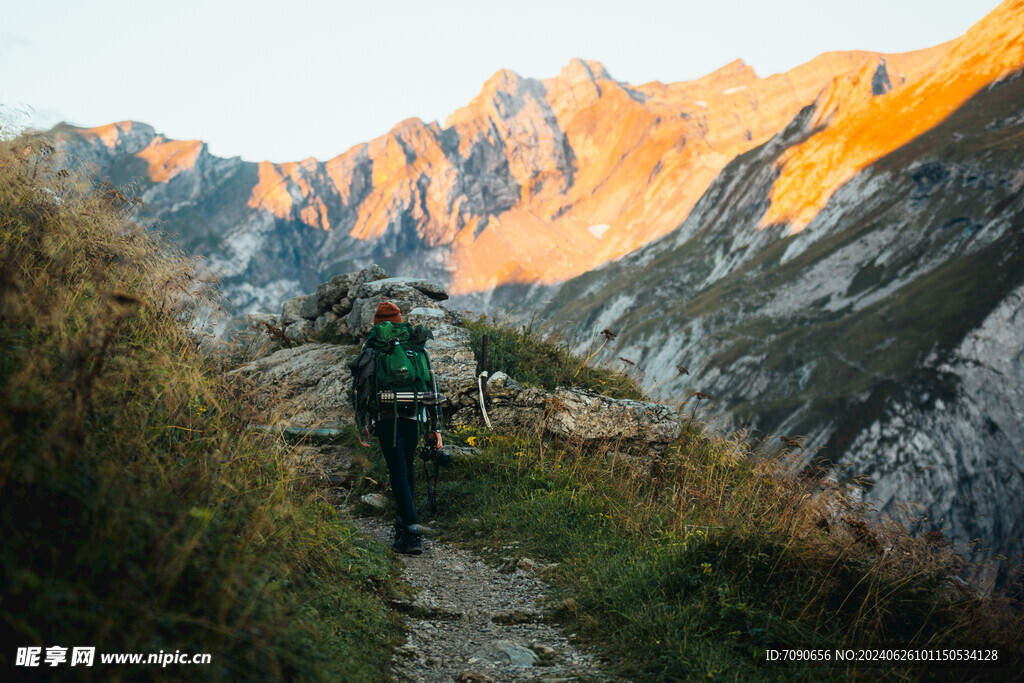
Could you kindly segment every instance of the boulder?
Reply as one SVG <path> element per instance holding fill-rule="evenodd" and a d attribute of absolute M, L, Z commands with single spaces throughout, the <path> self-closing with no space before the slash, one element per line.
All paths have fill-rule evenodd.
<path fill-rule="evenodd" d="M 382 295 L 406 294 L 406 290 L 412 289 L 421 294 L 432 301 L 442 301 L 449 298 L 447 292 L 439 285 L 424 279 L 407 277 L 393 277 L 374 281 L 369 281 L 359 287 L 356 294 L 360 298 Z"/>
<path fill-rule="evenodd" d="M 383 509 L 387 507 L 388 499 L 381 494 L 372 492 L 360 496 L 360 500 L 370 506 L 376 509 Z"/>
<path fill-rule="evenodd" d="M 346 315 L 351 310 L 358 288 L 365 283 L 389 278 L 387 272 L 377 264 L 373 265 L 356 273 L 348 273 L 339 275 L 320 285 L 315 292 L 318 308 L 321 313 L 331 311 L 340 316 Z"/>
<path fill-rule="evenodd" d="M 312 339 L 315 331 L 313 323 L 306 319 L 302 319 L 287 326 L 284 331 L 285 335 L 291 340 L 295 342 L 304 342 Z"/>
<path fill-rule="evenodd" d="M 374 314 L 380 302 L 389 301 L 398 306 L 404 318 L 409 318 L 414 310 L 420 318 L 431 318 L 433 322 L 442 319 L 457 323 L 461 322 L 461 318 L 441 306 L 438 301 L 446 299 L 448 295 L 440 286 L 422 279 L 403 277 L 397 277 L 366 282 L 360 285 L 354 292 L 352 308 L 345 318 L 344 330 L 350 334 L 364 337 L 373 325 Z"/>
<path fill-rule="evenodd" d="M 345 274 L 339 275 L 324 283 L 319 285 L 315 293 L 318 305 L 320 311 L 333 311 L 335 306 L 339 304 L 348 297 L 349 290 L 359 275 L 351 272 Z M 349 301 L 349 308 L 352 302 Z"/>
<path fill-rule="evenodd" d="M 306 428 L 339 428 L 354 421 L 354 415 L 349 403 L 351 379 L 347 364 L 358 351 L 357 347 L 311 343 L 289 349 L 283 349 L 231 372 L 229 376 L 239 374 L 253 377 L 268 388 L 262 398 L 273 405 L 262 404 L 261 408 L 271 407 L 278 416 L 278 424 Z"/>
<path fill-rule="evenodd" d="M 314 322 L 314 331 L 317 335 L 325 331 L 332 331 L 337 328 L 337 323 L 340 316 L 329 310 L 326 312 L 321 314 Z"/>
<path fill-rule="evenodd" d="M 314 320 L 319 314 L 315 295 L 306 295 L 291 299 L 284 304 L 281 317 L 281 323 L 283 327 L 287 327 L 292 324 L 304 319 Z"/>
<path fill-rule="evenodd" d="M 314 293 L 294 298 L 284 303 L 280 323 L 283 329 L 302 320 L 314 321 L 329 312 L 340 317 L 350 312 L 358 289 L 365 283 L 388 278 L 387 272 L 375 264 L 357 273 L 348 273 L 339 275 L 320 285 Z"/>
<path fill-rule="evenodd" d="M 485 663 L 500 666 L 510 666 L 518 668 L 530 668 L 539 660 L 537 654 L 531 650 L 508 640 L 492 640 L 474 651 L 466 663 L 470 664 Z"/>
<path fill-rule="evenodd" d="M 409 312 L 404 318 L 409 321 L 420 324 L 430 324 L 428 323 L 444 320 L 446 316 L 444 310 L 439 308 L 430 308 L 418 307 Z"/>
<path fill-rule="evenodd" d="M 313 322 L 312 332 L 319 333 L 333 324 L 332 332 L 338 336 L 365 337 L 372 325 L 375 311 L 382 301 L 391 301 L 397 305 L 406 319 L 412 318 L 429 325 L 444 321 L 461 325 L 461 316 L 442 307 L 437 303 L 448 298 L 447 292 L 439 285 L 424 279 L 405 277 L 392 278 L 379 266 L 375 264 L 357 273 L 340 274 L 320 285 L 314 293 L 289 300 L 284 305 L 280 320 L 281 327 L 286 330 L 304 320 Z M 311 337 L 311 333 L 304 327 L 297 327 L 289 334 L 289 338 L 299 341 Z"/>
<path fill-rule="evenodd" d="M 446 321 L 438 322 L 433 318 L 409 316 L 410 322 L 424 325 L 433 331 L 435 337 L 426 343 L 426 348 L 430 356 L 439 391 L 447 397 L 450 407 L 471 405 L 476 389 L 476 358 L 470 346 L 470 337 L 466 329 Z"/>
<path fill-rule="evenodd" d="M 559 388 L 552 392 L 536 387 L 524 388 L 503 373 L 496 373 L 488 384 L 488 415 L 494 429 L 499 432 L 532 431 L 542 430 L 549 434 L 586 446 L 605 444 L 617 449 L 661 451 L 679 436 L 680 426 L 678 411 L 673 407 L 651 402 L 612 398 L 581 389 Z M 475 398 L 456 413 L 454 421 L 477 424 L 483 421 Z"/>

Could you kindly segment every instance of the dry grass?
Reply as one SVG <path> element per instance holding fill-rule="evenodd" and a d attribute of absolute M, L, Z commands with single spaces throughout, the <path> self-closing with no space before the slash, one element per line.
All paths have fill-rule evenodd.
<path fill-rule="evenodd" d="M 375 591 L 390 570 L 380 553 L 364 549 L 328 507 L 318 504 L 307 479 L 292 467 L 280 442 L 245 429 L 254 418 L 246 386 L 223 379 L 223 357 L 210 354 L 204 331 L 218 302 L 210 283 L 197 276 L 193 262 L 132 218 L 140 201 L 111 186 L 96 187 L 87 174 L 67 171 L 45 139 L 24 137 L 0 143 L 0 524 L 4 530 L 0 559 L 5 580 L 0 588 L 0 639 L 13 646 L 0 654 L 0 662 L 11 664 L 15 646 L 93 645 L 101 652 L 211 652 L 218 678 L 284 678 L 377 677 L 386 667 L 379 659 L 397 633 Z"/>

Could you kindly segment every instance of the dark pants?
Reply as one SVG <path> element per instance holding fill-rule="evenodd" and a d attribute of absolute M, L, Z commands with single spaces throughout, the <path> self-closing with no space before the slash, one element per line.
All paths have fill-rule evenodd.
<path fill-rule="evenodd" d="M 413 496 L 414 490 L 414 467 L 418 442 L 417 435 L 417 421 L 410 419 L 397 419 L 397 431 L 394 418 L 387 418 L 375 423 L 375 434 L 379 440 L 389 471 L 391 487 L 395 495 L 397 510 L 401 522 L 406 528 L 417 523 L 417 519 Z"/>

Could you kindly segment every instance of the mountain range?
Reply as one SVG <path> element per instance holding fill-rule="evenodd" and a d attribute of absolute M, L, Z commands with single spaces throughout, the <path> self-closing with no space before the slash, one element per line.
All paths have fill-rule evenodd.
<path fill-rule="evenodd" d="M 862 52 L 828 53 L 787 73 L 761 79 L 740 60 L 694 82 L 635 86 L 615 81 L 597 61 L 572 60 L 556 78 L 538 80 L 499 70 L 468 105 L 451 114 L 444 126 L 409 118 L 385 135 L 324 162 L 255 163 L 213 157 L 201 141 L 170 141 L 146 124 L 127 121 L 84 130 L 63 124 L 54 129 L 63 146 L 119 183 L 137 182 L 148 213 L 190 249 L 209 258 L 242 308 L 273 305 L 283 296 L 305 292 L 331 274 L 375 261 L 392 271 L 440 280 L 456 295 L 487 293 L 499 285 L 560 282 L 624 255 L 677 228 L 728 161 L 777 135 L 838 76 L 864 74 L 871 88 L 884 91 L 919 79 L 943 53 L 933 48 L 904 56 Z"/>
<path fill-rule="evenodd" d="M 394 274 L 431 278 L 446 285 L 459 302 L 489 311 L 505 303 L 552 321 L 587 345 L 594 331 L 611 328 L 619 335 L 602 353 L 632 359 L 656 395 L 681 401 L 697 390 L 713 395 L 722 421 L 732 426 L 800 438 L 807 466 L 825 466 L 837 476 L 867 475 L 869 499 L 888 513 L 913 500 L 929 528 L 939 526 L 955 541 L 1019 552 L 1024 527 L 1024 224 L 1024 1 L 1007 0 L 957 40 L 908 54 L 828 53 L 786 73 L 761 78 L 739 60 L 695 81 L 633 85 L 617 81 L 596 61 L 573 60 L 556 77 L 538 81 L 501 70 L 442 125 L 411 119 L 327 162 L 253 163 L 213 157 L 201 141 L 170 141 L 146 124 L 126 122 L 86 129 L 61 124 L 53 132 L 61 147 L 117 183 L 135 183 L 147 213 L 187 248 L 206 257 L 239 309 L 272 308 L 334 276 L 378 261 Z"/>

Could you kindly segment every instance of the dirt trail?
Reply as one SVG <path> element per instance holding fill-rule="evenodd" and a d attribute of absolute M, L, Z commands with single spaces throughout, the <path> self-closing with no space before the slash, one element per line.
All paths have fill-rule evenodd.
<path fill-rule="evenodd" d="M 563 681 L 607 679 L 595 657 L 579 650 L 569 642 L 570 636 L 548 622 L 538 602 L 547 589 L 529 566 L 505 573 L 487 564 L 476 555 L 452 545 L 432 541 L 425 535 L 425 552 L 418 556 L 400 556 L 403 566 L 402 579 L 417 590 L 413 601 L 394 603 L 394 607 L 404 613 L 408 633 L 406 642 L 394 656 L 392 670 L 397 679 L 415 681 L 508 681 L 531 680 Z M 391 541 L 391 523 L 383 518 L 360 518 L 353 521 L 365 535 L 389 545 Z"/>

